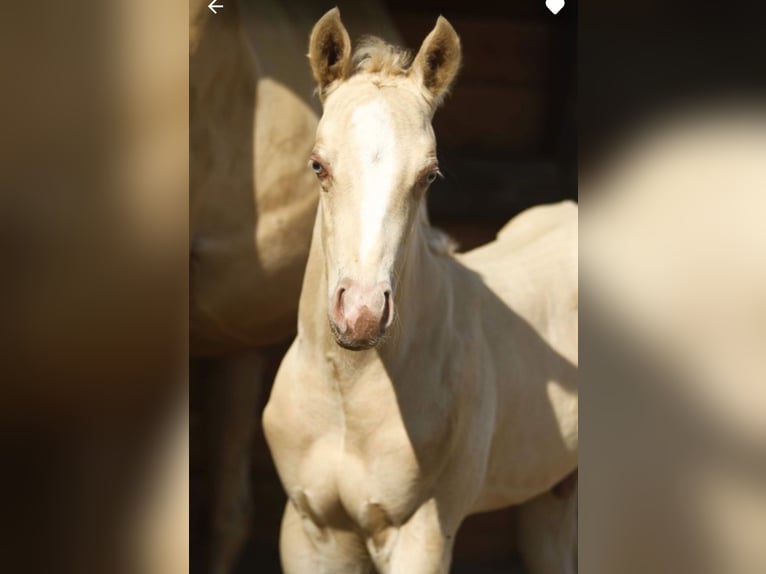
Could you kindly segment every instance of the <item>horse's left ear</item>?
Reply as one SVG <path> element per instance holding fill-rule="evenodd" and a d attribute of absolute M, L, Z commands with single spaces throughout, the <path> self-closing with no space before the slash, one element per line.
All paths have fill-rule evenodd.
<path fill-rule="evenodd" d="M 434 28 L 425 39 L 413 62 L 411 73 L 420 81 L 435 107 L 440 103 L 448 91 L 457 74 L 461 60 L 461 49 L 460 40 L 452 25 L 443 16 L 439 16 Z"/>

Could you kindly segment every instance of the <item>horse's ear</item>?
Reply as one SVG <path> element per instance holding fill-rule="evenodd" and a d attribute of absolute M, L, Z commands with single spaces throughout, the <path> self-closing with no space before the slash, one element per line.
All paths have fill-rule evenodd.
<path fill-rule="evenodd" d="M 309 57 L 313 75 L 318 85 L 319 98 L 324 99 L 327 89 L 333 82 L 344 79 L 348 75 L 351 53 L 351 44 L 349 36 L 341 21 L 339 8 L 335 7 L 327 12 L 314 26 L 310 36 L 309 49 Z"/>
<path fill-rule="evenodd" d="M 411 71 L 421 83 L 435 106 L 440 103 L 448 91 L 457 74 L 461 60 L 461 49 L 460 40 L 452 25 L 443 16 L 439 16 L 434 28 L 424 40 L 414 60 Z"/>

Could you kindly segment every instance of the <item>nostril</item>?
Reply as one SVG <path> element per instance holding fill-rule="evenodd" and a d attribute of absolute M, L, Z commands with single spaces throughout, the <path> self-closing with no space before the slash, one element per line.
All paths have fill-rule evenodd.
<path fill-rule="evenodd" d="M 393 321 L 394 313 L 394 305 L 393 300 L 390 289 L 384 290 L 384 305 L 383 314 L 381 320 L 381 327 L 383 331 L 391 325 Z"/>
<path fill-rule="evenodd" d="M 335 293 L 332 310 L 335 321 L 340 321 L 343 316 L 343 296 L 346 290 L 345 288 L 339 287 Z"/>

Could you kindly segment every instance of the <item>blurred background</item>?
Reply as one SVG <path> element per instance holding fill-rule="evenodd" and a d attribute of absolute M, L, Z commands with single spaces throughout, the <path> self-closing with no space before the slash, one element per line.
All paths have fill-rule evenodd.
<path fill-rule="evenodd" d="M 0 8 L 0 64 L 3 80 L 0 108 L 0 435 L 2 454 L 0 545 L 3 572 L 159 573 L 188 571 L 188 424 L 186 417 L 188 325 L 188 3 L 176 0 L 157 4 L 143 0 L 107 3 L 77 0 L 70 3 L 3 4 Z"/>
<path fill-rule="evenodd" d="M 579 549 L 580 571 L 590 573 L 754 573 L 766 571 L 766 319 L 766 226 L 766 77 L 763 73 L 766 50 L 761 31 L 766 19 L 762 5 L 743 1 L 715 3 L 650 1 L 638 3 L 598 1 L 580 4 L 578 117 L 580 214 L 580 478 Z"/>

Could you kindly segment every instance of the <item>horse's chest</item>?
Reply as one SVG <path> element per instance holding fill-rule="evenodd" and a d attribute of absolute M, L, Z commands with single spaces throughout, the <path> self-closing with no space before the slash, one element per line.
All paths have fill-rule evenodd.
<path fill-rule="evenodd" d="M 375 435 L 356 442 L 352 436 L 347 437 L 343 471 L 339 476 L 339 494 L 348 512 L 355 521 L 364 528 L 367 522 L 372 519 L 368 514 L 371 507 L 384 511 L 388 519 L 397 524 L 403 523 L 421 501 L 424 478 L 424 470 L 419 466 L 417 453 L 410 441 L 405 429 L 397 425 L 386 429 L 380 429 Z"/>
<path fill-rule="evenodd" d="M 340 513 L 357 526 L 372 533 L 403 523 L 422 501 L 423 474 L 418 465 L 418 458 L 403 429 L 389 428 L 363 441 L 357 441 L 353 435 L 339 433 L 316 439 L 307 451 L 299 474 L 288 487 L 292 499 L 302 513 L 321 526 L 336 523 Z"/>
<path fill-rule="evenodd" d="M 324 388 L 317 383 L 304 392 L 283 397 L 280 417 L 271 417 L 283 439 L 275 453 L 275 459 L 290 499 L 303 518 L 306 530 L 317 543 L 333 538 L 327 534 L 334 529 L 353 529 L 365 533 L 372 550 L 382 551 L 398 527 L 404 524 L 427 498 L 444 467 L 444 461 L 451 451 L 450 444 L 454 439 L 449 406 L 434 400 L 440 395 L 396 395 L 393 383 L 383 375 L 371 376 L 356 381 L 356 386 L 337 400 L 329 400 L 332 394 L 312 395 L 310 390 Z"/>

